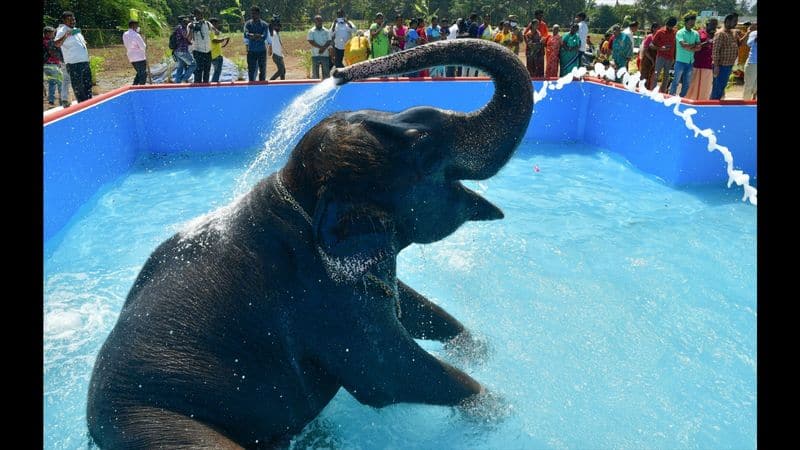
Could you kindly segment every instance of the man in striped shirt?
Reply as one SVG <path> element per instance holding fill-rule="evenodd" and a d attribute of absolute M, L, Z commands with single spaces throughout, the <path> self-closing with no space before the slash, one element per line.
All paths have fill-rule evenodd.
<path fill-rule="evenodd" d="M 724 95 L 725 91 L 732 68 L 738 57 L 738 43 L 736 27 L 738 20 L 738 14 L 732 13 L 724 17 L 724 28 L 715 33 L 712 53 L 713 71 L 714 79 L 710 100 L 720 100 Z"/>

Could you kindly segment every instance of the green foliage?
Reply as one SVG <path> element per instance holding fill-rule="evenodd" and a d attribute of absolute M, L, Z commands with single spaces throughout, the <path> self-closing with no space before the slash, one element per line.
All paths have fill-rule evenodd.
<path fill-rule="evenodd" d="M 154 12 L 145 10 L 139 10 L 131 7 L 129 14 L 130 19 L 138 20 L 142 33 L 147 37 L 153 37 L 160 36 L 168 27 L 167 23 Z"/>
<path fill-rule="evenodd" d="M 609 5 L 601 5 L 596 11 L 591 21 L 591 28 L 595 30 L 602 30 L 604 31 L 612 27 L 614 24 L 620 22 L 614 11 L 614 8 Z"/>
<path fill-rule="evenodd" d="M 98 79 L 97 77 L 99 73 L 103 71 L 103 65 L 105 61 L 105 58 L 98 56 L 90 56 L 90 62 L 89 60 L 91 74 L 92 76 L 93 84 L 96 84 Z"/>
<path fill-rule="evenodd" d="M 242 74 L 246 73 L 247 69 L 247 65 L 246 58 L 244 57 L 238 57 L 234 59 L 233 58 L 233 63 L 237 66 L 238 72 L 239 73 L 238 80 L 242 80 L 244 79 L 244 75 Z"/>
<path fill-rule="evenodd" d="M 430 9 L 429 2 L 426 0 L 416 0 L 413 6 L 417 13 L 417 17 L 423 17 L 428 23 L 431 16 L 438 16 L 439 9 L 433 10 Z"/>
<path fill-rule="evenodd" d="M 310 78 L 311 74 L 312 64 L 312 57 L 311 50 L 307 49 L 297 49 L 292 53 L 300 59 L 301 63 L 306 70 L 306 77 Z"/>

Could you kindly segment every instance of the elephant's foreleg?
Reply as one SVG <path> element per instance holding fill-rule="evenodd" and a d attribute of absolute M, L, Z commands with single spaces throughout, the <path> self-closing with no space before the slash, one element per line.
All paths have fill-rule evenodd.
<path fill-rule="evenodd" d="M 318 329 L 328 331 L 315 357 L 331 375 L 335 376 L 346 390 L 362 403 L 376 407 L 405 402 L 445 405 L 455 405 L 482 390 L 480 384 L 464 372 L 438 359 L 421 348 L 400 323 L 395 314 L 396 303 L 389 297 L 376 292 L 367 298 L 355 294 L 352 304 L 366 306 L 348 317 L 344 316 L 325 318 L 318 325 Z"/>
<path fill-rule="evenodd" d="M 443 341 L 449 340 L 466 330 L 464 326 L 457 320 L 440 307 L 429 300 L 398 279 L 398 290 L 401 312 L 400 321 L 411 336 L 418 339 L 436 340 Z"/>

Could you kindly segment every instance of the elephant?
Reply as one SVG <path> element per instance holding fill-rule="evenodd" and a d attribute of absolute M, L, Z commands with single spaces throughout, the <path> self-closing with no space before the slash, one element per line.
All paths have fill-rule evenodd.
<path fill-rule="evenodd" d="M 101 448 L 177 447 L 196 448 L 269 448 L 285 445 L 321 412 L 341 387 L 361 403 L 377 408 L 404 402 L 457 406 L 485 391 L 478 380 L 423 350 L 414 339 L 457 341 L 470 333 L 458 320 L 396 277 L 397 253 L 412 243 L 433 243 L 451 234 L 465 222 L 502 219 L 502 210 L 466 187 L 459 180 L 483 180 L 495 174 L 508 161 L 524 135 L 533 110 L 532 84 L 525 67 L 513 53 L 492 42 L 468 39 L 433 43 L 333 71 L 332 76 L 339 84 L 374 76 L 406 73 L 441 64 L 476 66 L 492 76 L 496 92 L 487 104 L 470 114 L 418 106 L 396 113 L 368 110 L 333 113 L 306 132 L 289 154 L 287 162 L 217 214 L 211 214 L 160 244 L 143 265 L 127 296 L 118 319 L 97 355 L 88 390 L 87 423 L 92 441 Z"/>

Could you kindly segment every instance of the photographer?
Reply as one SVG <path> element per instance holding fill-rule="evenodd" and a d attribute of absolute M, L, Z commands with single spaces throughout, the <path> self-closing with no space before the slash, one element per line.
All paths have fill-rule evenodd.
<path fill-rule="evenodd" d="M 272 45 L 268 24 L 261 19 L 260 7 L 254 6 L 251 9 L 251 19 L 246 22 L 244 28 L 244 36 L 247 42 L 247 51 L 248 81 L 255 81 L 257 70 L 258 72 L 258 81 L 265 81 L 266 77 L 266 67 L 267 45 Z"/>
<path fill-rule="evenodd" d="M 210 81 L 211 59 L 211 40 L 213 27 L 210 22 L 204 19 L 203 12 L 200 8 L 195 8 L 193 12 L 194 16 L 193 20 L 188 27 L 189 31 L 192 35 L 193 52 L 192 53 L 197 65 L 194 74 L 194 83 L 207 83 Z"/>
<path fill-rule="evenodd" d="M 355 33 L 356 29 L 355 25 L 347 19 L 345 12 L 342 8 L 337 11 L 337 17 L 334 21 L 331 28 L 331 32 L 333 39 L 335 55 L 335 59 L 334 61 L 335 67 L 344 67 L 343 61 L 346 43 L 352 38 Z"/>

